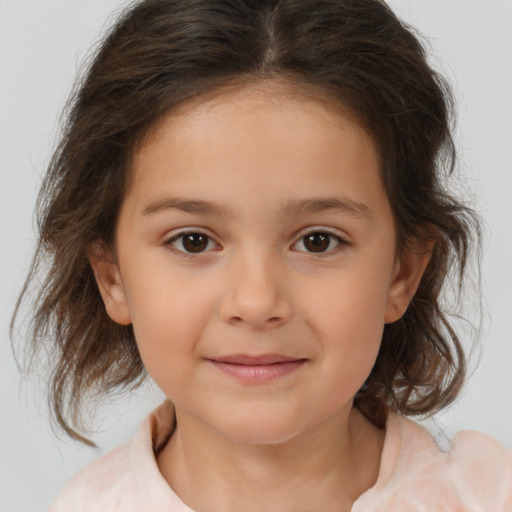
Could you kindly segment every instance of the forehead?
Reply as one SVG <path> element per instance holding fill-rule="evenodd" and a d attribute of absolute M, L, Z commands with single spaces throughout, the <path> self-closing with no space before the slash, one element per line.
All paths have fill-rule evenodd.
<path fill-rule="evenodd" d="M 325 97 L 312 99 L 301 89 L 294 89 L 284 83 L 263 83 L 255 86 L 222 90 L 193 100 L 168 113 L 147 134 L 133 154 L 131 191 L 140 196 L 177 195 L 191 197 L 200 194 L 225 203 L 261 201 L 280 194 L 281 198 L 294 200 L 292 192 L 299 198 L 332 196 L 329 190 L 341 183 L 346 191 L 357 192 L 354 203 L 362 203 L 372 190 L 380 186 L 379 158 L 371 138 L 359 123 L 339 105 L 332 106 Z"/>
<path fill-rule="evenodd" d="M 251 81 L 246 83 L 237 80 L 217 87 L 188 99 L 171 108 L 147 129 L 143 133 L 135 147 L 134 154 L 151 148 L 152 144 L 156 142 L 162 134 L 168 132 L 174 128 L 176 135 L 185 126 L 205 118 L 210 111 L 218 114 L 220 109 L 227 111 L 224 107 L 228 104 L 233 105 L 232 113 L 241 117 L 255 109 L 260 109 L 264 106 L 271 107 L 275 109 L 284 109 L 294 104 L 302 110 L 308 110 L 311 114 L 316 113 L 318 121 L 324 122 L 326 126 L 339 126 L 340 119 L 345 126 L 348 120 L 371 137 L 364 125 L 351 108 L 337 99 L 325 89 L 303 82 L 294 80 L 284 77 L 279 77 Z"/>

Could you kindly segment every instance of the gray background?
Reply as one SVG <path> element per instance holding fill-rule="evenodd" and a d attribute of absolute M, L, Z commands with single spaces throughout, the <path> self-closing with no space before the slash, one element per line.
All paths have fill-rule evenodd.
<path fill-rule="evenodd" d="M 0 0 L 0 300 L 0 512 L 23 512 L 43 510 L 61 485 L 78 469 L 97 457 L 98 453 L 54 436 L 49 427 L 43 385 L 36 379 L 21 383 L 10 348 L 7 332 L 10 315 L 29 262 L 34 243 L 33 224 L 33 206 L 41 175 L 53 147 L 58 115 L 68 94 L 80 61 L 109 24 L 110 13 L 126 3 L 119 0 Z M 486 306 L 482 336 L 481 362 L 458 404 L 438 417 L 438 424 L 450 435 L 462 428 L 478 429 L 491 434 L 512 448 L 512 410 L 510 397 L 512 386 L 512 293 L 511 165 L 512 129 L 512 73 L 510 64 L 512 51 L 512 0 L 389 0 L 396 12 L 430 39 L 436 63 L 453 83 L 459 108 L 458 142 L 462 157 L 461 168 L 476 196 L 476 204 L 487 225 L 482 273 Z M 158 392 L 148 386 L 134 396 L 102 409 L 99 424 L 102 431 L 94 438 L 105 452 L 129 438 L 144 415 L 162 400 Z"/>

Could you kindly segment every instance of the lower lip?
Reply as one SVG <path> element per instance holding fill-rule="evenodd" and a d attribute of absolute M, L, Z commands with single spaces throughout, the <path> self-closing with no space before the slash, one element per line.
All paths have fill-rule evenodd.
<path fill-rule="evenodd" d="M 248 365 L 231 363 L 227 363 L 211 360 L 210 361 L 213 365 L 226 374 L 240 381 L 247 383 L 263 383 L 275 380 L 290 374 L 300 368 L 306 362 L 305 358 L 300 360 L 286 361 L 265 365 Z"/>

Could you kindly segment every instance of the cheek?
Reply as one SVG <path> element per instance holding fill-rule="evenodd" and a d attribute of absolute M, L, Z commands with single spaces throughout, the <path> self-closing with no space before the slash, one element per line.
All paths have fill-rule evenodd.
<path fill-rule="evenodd" d="M 152 280 L 148 275 L 146 279 L 140 279 L 136 283 L 132 281 L 132 288 L 127 290 L 127 300 L 131 315 L 135 337 L 143 362 L 151 375 L 151 368 L 158 368 L 163 365 L 181 365 L 194 350 L 203 330 L 214 310 L 215 300 L 204 288 L 198 289 L 190 281 L 170 278 L 166 280 L 158 279 Z"/>
<path fill-rule="evenodd" d="M 352 380 L 350 376 L 362 376 L 363 382 L 371 370 L 379 351 L 384 327 L 382 307 L 374 310 L 373 316 L 368 304 L 345 301 L 338 303 L 337 307 L 331 306 L 318 313 L 316 329 L 322 342 L 322 347 L 328 364 L 332 366 L 332 372 L 341 371 L 340 375 L 350 381 Z"/>
<path fill-rule="evenodd" d="M 388 294 L 389 274 L 384 273 L 379 269 L 362 265 L 358 271 L 349 273 L 341 272 L 318 287 L 310 287 L 304 297 L 301 308 L 311 330 L 320 341 L 325 364 L 332 376 L 331 380 L 335 385 L 353 387 L 355 392 L 360 387 L 372 369 L 381 344 Z"/>
<path fill-rule="evenodd" d="M 381 268 L 373 262 L 366 262 L 362 260 L 356 264 L 347 264 L 347 266 L 320 279 L 317 276 L 313 279 L 303 282 L 301 288 L 302 308 L 309 321 L 327 334 L 332 335 L 338 332 L 350 332 L 356 336 L 364 337 L 364 333 L 379 332 L 383 329 L 386 309 L 389 293 L 389 285 L 391 272 L 388 265 Z"/>
<path fill-rule="evenodd" d="M 384 325 L 382 320 L 372 320 L 368 310 L 362 306 L 358 308 L 351 302 L 343 312 L 343 304 L 337 310 L 325 311 L 325 326 L 329 327 L 321 335 L 322 345 L 323 371 L 330 376 L 324 380 L 328 386 L 324 391 L 323 395 L 327 397 L 341 395 L 345 401 L 351 400 L 356 393 L 367 379 L 374 365 L 380 349 Z M 349 309 L 348 315 L 344 313 Z M 379 311 L 378 318 L 382 316 Z"/>

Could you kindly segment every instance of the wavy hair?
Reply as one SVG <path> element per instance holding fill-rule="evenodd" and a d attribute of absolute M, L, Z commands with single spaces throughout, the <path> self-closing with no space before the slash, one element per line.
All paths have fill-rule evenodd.
<path fill-rule="evenodd" d="M 408 415 L 430 414 L 453 402 L 465 380 L 466 360 L 462 345 L 441 302 L 444 284 L 451 275 L 461 287 L 472 247 L 478 247 L 479 223 L 473 211 L 446 192 L 444 185 L 456 162 L 452 134 L 453 101 L 448 84 L 429 66 L 426 51 L 413 30 L 397 18 L 383 0 L 148 0 L 133 4 L 121 15 L 95 54 L 69 102 L 62 137 L 47 170 L 37 203 L 39 244 L 13 319 L 12 334 L 22 305 L 31 297 L 29 290 L 36 286 L 27 346 L 33 357 L 42 350 L 51 354 L 50 401 L 55 421 L 73 438 L 92 444 L 84 435 L 81 410 L 88 395 L 135 388 L 146 376 L 131 326 L 118 326 L 107 316 L 87 256 L 92 243 L 113 244 L 117 216 L 127 184 L 129 164 L 134 147 L 162 116 L 191 98 L 233 84 L 241 86 L 269 78 L 283 79 L 313 97 L 327 97 L 332 104 L 348 109 L 372 136 L 381 158 L 383 180 L 396 219 L 399 251 L 412 240 L 434 245 L 432 256 L 417 292 L 402 319 L 385 327 L 380 352 L 371 374 L 355 398 L 355 405 L 376 425 L 382 427 L 389 409 Z"/>

